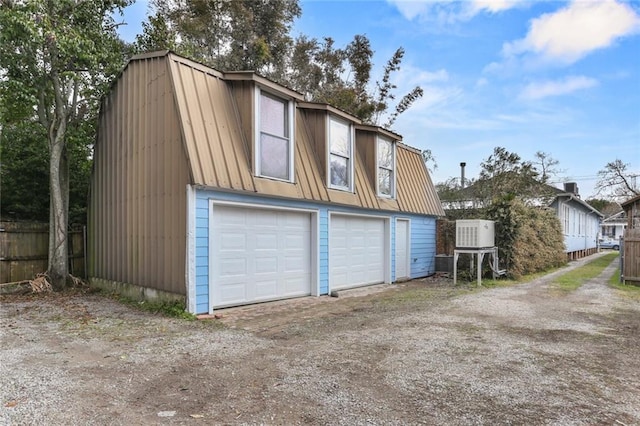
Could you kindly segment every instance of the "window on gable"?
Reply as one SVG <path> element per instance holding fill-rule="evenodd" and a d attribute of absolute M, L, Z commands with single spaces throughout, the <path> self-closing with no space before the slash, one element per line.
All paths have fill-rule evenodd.
<path fill-rule="evenodd" d="M 352 129 L 349 124 L 334 117 L 329 117 L 329 186 L 336 189 L 351 190 L 352 186 Z"/>
<path fill-rule="evenodd" d="M 391 197 L 395 197 L 395 148 L 392 141 L 384 138 L 379 137 L 377 143 L 377 181 L 378 193 L 380 196 Z"/>
<path fill-rule="evenodd" d="M 288 181 L 292 181 L 293 145 L 292 132 L 293 134 L 292 115 L 293 108 L 288 101 L 259 90 L 259 104 L 257 146 L 256 150 L 258 159 L 256 169 L 259 176 L 274 178 Z"/>

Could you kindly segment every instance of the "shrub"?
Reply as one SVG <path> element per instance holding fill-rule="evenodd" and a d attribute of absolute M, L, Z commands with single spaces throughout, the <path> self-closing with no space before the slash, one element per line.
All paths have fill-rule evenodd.
<path fill-rule="evenodd" d="M 507 197 L 496 201 L 488 208 L 486 219 L 494 220 L 496 230 L 495 241 L 500 253 L 500 267 L 506 269 L 508 276 L 517 279 L 524 275 L 542 271 L 565 264 L 566 258 L 561 223 L 552 210 L 544 208 L 529 207 L 514 197 Z"/>

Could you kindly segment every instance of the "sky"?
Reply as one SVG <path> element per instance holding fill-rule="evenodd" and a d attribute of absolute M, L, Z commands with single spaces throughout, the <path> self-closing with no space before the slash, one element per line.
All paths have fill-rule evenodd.
<path fill-rule="evenodd" d="M 402 135 L 404 143 L 422 150 L 430 149 L 438 166 L 431 171 L 434 184 L 460 175 L 460 162 L 466 162 L 466 178 L 478 178 L 481 162 L 492 154 L 495 147 L 502 147 L 528 161 L 535 161 L 535 152 L 543 152 L 560 163 L 556 167 L 562 172 L 551 180 L 560 188 L 565 181 L 576 182 L 583 200 L 598 196 L 594 191 L 598 173 L 609 162 L 619 159 L 628 165 L 628 173 L 640 175 L 640 1 L 589 0 L 557 1 L 471 0 L 461 2 L 451 1 L 352 0 L 345 1 L 301 0 L 302 16 L 295 21 L 292 34 L 319 38 L 332 37 L 338 47 L 344 47 L 358 34 L 367 35 L 375 52 L 372 81 L 379 79 L 386 62 L 400 46 L 406 51 L 400 68 L 394 76 L 397 100 L 417 85 L 425 91 L 423 97 L 397 119 L 392 129 Z M 147 14 L 147 2 L 138 0 L 126 10 L 120 36 L 132 42 Z"/>

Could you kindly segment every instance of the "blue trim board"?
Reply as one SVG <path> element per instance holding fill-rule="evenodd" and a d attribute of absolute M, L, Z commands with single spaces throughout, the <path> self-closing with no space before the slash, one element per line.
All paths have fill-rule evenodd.
<path fill-rule="evenodd" d="M 318 212 L 319 260 L 318 270 L 319 282 L 319 295 L 328 295 L 329 287 L 329 212 L 337 212 L 375 216 L 381 216 L 391 219 L 391 279 L 395 282 L 395 234 L 396 218 L 410 219 L 411 227 L 410 231 L 411 247 L 411 278 L 418 278 L 430 275 L 435 272 L 435 239 L 436 217 L 411 214 L 403 214 L 307 202 L 302 200 L 289 200 L 200 189 L 196 190 L 195 219 L 196 256 L 195 260 L 196 282 L 196 307 L 197 313 L 204 313 L 209 312 L 209 276 L 210 272 L 209 257 L 209 200 L 231 202 L 273 207 L 313 210 Z"/>

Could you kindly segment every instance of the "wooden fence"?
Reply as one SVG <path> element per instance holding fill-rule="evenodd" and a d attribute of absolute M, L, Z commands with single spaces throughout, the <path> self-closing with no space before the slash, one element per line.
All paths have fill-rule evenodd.
<path fill-rule="evenodd" d="M 48 260 L 49 226 L 45 223 L 9 222 L 0 222 L 0 284 L 32 279 L 35 275 L 46 271 Z M 68 237 L 69 251 L 69 273 L 80 278 L 85 278 L 85 228 L 71 230 Z"/>
<path fill-rule="evenodd" d="M 624 235 L 622 251 L 622 275 L 625 283 L 628 284 L 640 285 L 640 228 L 634 229 L 626 229 Z"/>

